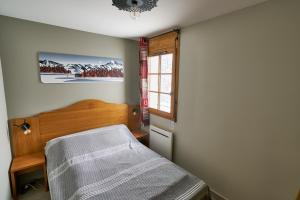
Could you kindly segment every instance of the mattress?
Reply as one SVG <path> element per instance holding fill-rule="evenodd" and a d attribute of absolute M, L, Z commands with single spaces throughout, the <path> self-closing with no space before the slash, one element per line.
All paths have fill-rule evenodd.
<path fill-rule="evenodd" d="M 195 199 L 203 191 L 207 189 L 206 184 L 200 179 L 154 152 L 139 142 L 134 137 L 125 125 L 114 125 L 73 134 L 53 139 L 48 142 L 45 148 L 45 152 L 47 160 L 47 170 L 51 200 L 88 200 L 104 199 L 121 200 L 128 199 L 132 200 L 153 199 L 165 200 L 172 199 L 182 200 L 191 199 Z"/>

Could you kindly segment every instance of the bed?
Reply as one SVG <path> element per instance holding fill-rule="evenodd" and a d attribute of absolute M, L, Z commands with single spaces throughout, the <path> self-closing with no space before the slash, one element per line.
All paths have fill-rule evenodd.
<path fill-rule="evenodd" d="M 154 199 L 164 200 L 171 199 L 183 200 L 188 199 L 203 200 L 209 198 L 208 186 L 200 179 L 154 152 L 136 140 L 129 129 L 133 124 L 129 105 L 111 104 L 96 100 L 86 100 L 58 110 L 43 113 L 31 117 L 11 120 L 11 124 L 25 120 L 31 124 L 32 131 L 29 137 L 22 135 L 19 129 L 13 128 L 13 154 L 17 155 L 31 153 L 45 149 L 49 187 L 52 200 L 94 200 L 102 199 L 123 200 L 127 199 L 131 200 Z"/>

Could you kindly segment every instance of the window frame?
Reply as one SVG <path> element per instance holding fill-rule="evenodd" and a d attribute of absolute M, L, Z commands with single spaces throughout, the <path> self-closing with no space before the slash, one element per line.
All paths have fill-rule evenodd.
<path fill-rule="evenodd" d="M 149 79 L 149 74 L 157 74 L 158 76 L 158 91 L 150 91 L 149 82 L 148 85 L 148 97 L 150 92 L 154 92 L 160 94 L 167 94 L 171 96 L 171 98 L 170 113 L 153 108 L 152 109 L 149 105 L 149 110 L 150 114 L 153 114 L 170 120 L 175 121 L 177 120 L 177 106 L 178 100 L 177 102 L 178 96 L 178 75 L 179 53 L 179 34 L 177 31 L 177 37 L 176 35 L 174 43 L 174 48 L 162 48 L 162 50 L 157 50 L 148 54 L 148 57 L 159 56 L 159 69 L 158 73 L 149 73 L 149 71 L 148 70 L 147 76 Z M 172 63 L 172 73 L 169 73 L 172 75 L 171 88 L 171 92 L 169 93 L 160 92 L 161 67 L 161 56 L 166 54 L 173 54 Z M 160 104 L 160 101 L 158 96 L 158 104 Z M 170 74 L 168 73 L 163 73 L 166 74 Z"/>

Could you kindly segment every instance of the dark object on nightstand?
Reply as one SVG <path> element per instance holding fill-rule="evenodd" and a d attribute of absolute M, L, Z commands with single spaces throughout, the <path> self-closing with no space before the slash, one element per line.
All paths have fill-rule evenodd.
<path fill-rule="evenodd" d="M 47 192 L 48 188 L 47 175 L 46 171 L 45 158 L 44 154 L 41 152 L 37 153 L 29 154 L 23 156 L 15 157 L 12 162 L 10 169 L 10 174 L 11 184 L 13 199 L 16 200 L 17 198 L 17 189 L 16 184 L 17 184 L 16 180 L 17 176 L 18 175 L 30 172 L 37 170 L 43 170 L 44 180 L 45 189 Z"/>
<path fill-rule="evenodd" d="M 149 145 L 149 134 L 146 132 L 140 129 L 136 129 L 138 130 L 133 130 L 132 132 L 136 139 L 138 140 L 143 144 L 148 147 Z"/>
<path fill-rule="evenodd" d="M 43 177 L 42 179 L 35 179 L 33 180 L 29 183 L 27 183 L 21 186 L 20 194 L 23 194 L 31 190 L 35 190 L 36 191 L 43 187 L 44 179 L 43 181 Z"/>

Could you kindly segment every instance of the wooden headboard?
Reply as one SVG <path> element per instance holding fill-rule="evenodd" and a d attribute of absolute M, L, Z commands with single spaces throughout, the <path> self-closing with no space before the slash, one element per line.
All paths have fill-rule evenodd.
<path fill-rule="evenodd" d="M 16 157 L 27 154 L 43 151 L 46 142 L 54 138 L 86 130 L 110 125 L 121 124 L 137 126 L 132 120 L 138 121 L 137 117 L 132 117 L 131 109 L 134 107 L 126 104 L 118 104 L 108 103 L 98 100 L 84 100 L 66 107 L 52 111 L 44 112 L 34 116 L 22 118 L 12 119 L 9 121 L 11 131 L 13 155 Z M 31 133 L 27 135 L 23 134 L 23 131 L 18 127 L 14 125 L 21 125 L 26 120 L 31 126 Z"/>

